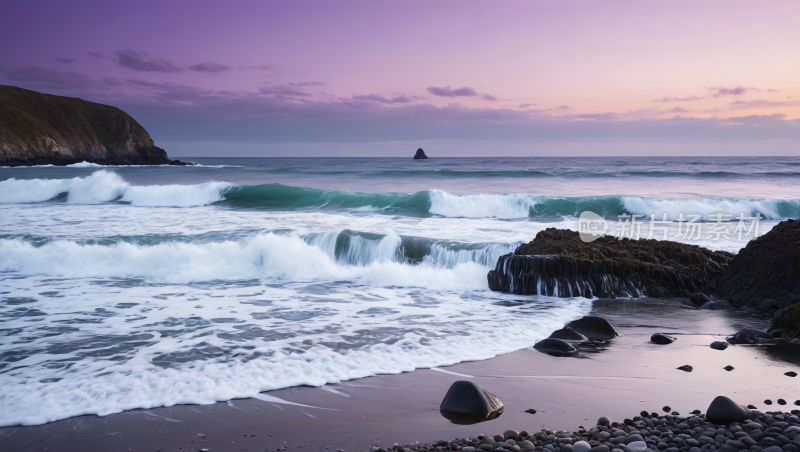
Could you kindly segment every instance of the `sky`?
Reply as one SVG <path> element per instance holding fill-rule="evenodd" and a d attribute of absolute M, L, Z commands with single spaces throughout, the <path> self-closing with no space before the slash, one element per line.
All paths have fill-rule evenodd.
<path fill-rule="evenodd" d="M 0 0 L 0 83 L 117 106 L 135 117 L 172 156 L 408 156 L 421 146 L 430 156 L 693 155 L 800 155 L 800 2 L 794 1 L 478 1 L 202 1 L 35 1 Z"/>

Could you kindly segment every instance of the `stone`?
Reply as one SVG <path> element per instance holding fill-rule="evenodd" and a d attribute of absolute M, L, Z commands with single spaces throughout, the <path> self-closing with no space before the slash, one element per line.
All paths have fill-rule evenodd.
<path fill-rule="evenodd" d="M 474 447 L 468 446 L 466 447 L 464 447 L 460 450 L 463 452 L 475 452 L 476 449 Z"/>
<path fill-rule="evenodd" d="M 791 377 L 796 377 L 797 375 L 797 373 L 793 371 L 788 371 L 790 372 L 785 372 L 784 375 Z"/>
<path fill-rule="evenodd" d="M 504 441 L 510 439 L 515 440 L 519 439 L 519 432 L 518 432 L 514 430 L 506 430 L 503 434 Z"/>
<path fill-rule="evenodd" d="M 461 380 L 452 384 L 440 405 L 440 413 L 452 422 L 459 424 L 470 424 L 497 418 L 502 412 L 505 406 L 496 396 L 475 383 Z"/>
<path fill-rule="evenodd" d="M 643 451 L 647 448 L 647 444 L 643 441 L 635 441 L 627 444 L 627 448 L 633 451 Z"/>
<path fill-rule="evenodd" d="M 706 412 L 706 417 L 709 422 L 721 425 L 727 425 L 734 422 L 743 422 L 748 419 L 753 419 L 757 416 L 751 410 L 741 405 L 737 404 L 727 397 L 723 396 L 717 396 L 712 402 Z"/>
<path fill-rule="evenodd" d="M 714 294 L 729 301 L 738 308 L 743 307 L 763 312 L 780 309 L 773 318 L 773 329 L 780 329 L 783 337 L 800 334 L 800 293 L 797 289 L 800 285 L 800 274 L 798 260 L 800 253 L 800 221 L 790 219 L 780 222 L 764 235 L 747 243 L 746 247 L 740 250 L 720 276 L 705 288 Z M 797 305 L 795 309 L 778 314 L 782 309 L 792 305 Z M 786 322 L 775 325 L 776 317 Z"/>
<path fill-rule="evenodd" d="M 599 446 L 592 447 L 591 452 L 610 452 L 610 448 L 608 446 L 604 445 L 597 445 Z"/>
<path fill-rule="evenodd" d="M 701 306 L 710 301 L 711 301 L 710 298 L 706 295 L 702 293 L 695 293 L 689 298 L 691 303 L 696 306 Z"/>
<path fill-rule="evenodd" d="M 769 399 L 765 399 L 763 403 L 767 405 L 772 405 L 772 401 Z"/>
<path fill-rule="evenodd" d="M 728 365 L 724 367 L 724 370 L 729 371 L 729 372 L 735 369 L 733 368 L 735 367 L 733 367 L 729 365 Z"/>
<path fill-rule="evenodd" d="M 610 421 L 611 422 L 608 417 L 603 416 L 598 419 L 597 424 L 599 426 L 606 426 L 610 425 Z"/>
<path fill-rule="evenodd" d="M 724 350 L 728 347 L 728 343 L 720 341 L 715 341 L 710 344 L 710 348 L 717 350 Z"/>
<path fill-rule="evenodd" d="M 661 409 L 665 412 L 669 413 L 671 411 L 671 407 L 667 406 L 661 407 L 663 408 Z"/>
<path fill-rule="evenodd" d="M 696 246 L 665 240 L 644 239 L 638 240 L 620 239 L 610 236 L 601 236 L 590 242 L 583 241 L 578 231 L 549 228 L 537 234 L 532 242 L 521 245 L 512 253 L 501 256 L 493 269 L 486 275 L 490 290 L 508 292 L 520 295 L 540 295 L 560 297 L 612 298 L 667 297 L 676 296 L 687 297 L 702 290 L 712 280 L 721 274 L 734 255 L 724 251 L 713 251 Z M 575 330 L 591 339 L 583 330 Z"/>
<path fill-rule="evenodd" d="M 630 444 L 631 442 L 635 442 L 640 441 L 638 442 L 644 441 L 643 437 L 639 434 L 632 434 L 627 437 L 627 443 Z"/>
<path fill-rule="evenodd" d="M 684 365 L 679 367 L 676 369 L 681 370 L 687 372 L 691 372 L 693 371 L 693 367 L 690 365 Z"/>
<path fill-rule="evenodd" d="M 726 311 L 736 309 L 728 300 L 716 299 L 718 300 L 713 300 L 708 302 L 701 306 L 701 309 L 715 310 L 719 310 Z"/>
<path fill-rule="evenodd" d="M 607 320 L 600 317 L 592 316 L 585 316 L 580 319 L 570 322 L 567 326 L 583 335 L 589 339 L 595 341 L 609 341 L 620 335 L 611 324 Z"/>
<path fill-rule="evenodd" d="M 536 343 L 533 348 L 540 352 L 559 357 L 572 356 L 576 355 L 578 351 L 574 346 L 560 339 L 546 338 Z"/>
<path fill-rule="evenodd" d="M 522 452 L 534 451 L 535 447 L 534 445 L 531 441 L 525 440 L 518 442 L 517 444 L 520 448 Z"/>
<path fill-rule="evenodd" d="M 675 338 L 661 333 L 656 333 L 651 336 L 651 342 L 652 342 L 656 344 L 663 345 L 670 344 L 676 340 Z"/>
<path fill-rule="evenodd" d="M 747 408 L 753 410 L 757 409 L 758 408 L 753 405 L 747 405 Z"/>
<path fill-rule="evenodd" d="M 591 446 L 585 441 L 578 441 L 573 444 L 573 448 L 572 452 L 591 452 Z"/>
<path fill-rule="evenodd" d="M 783 452 L 783 450 L 781 447 L 773 445 L 774 446 L 770 446 L 763 449 L 763 452 Z"/>
<path fill-rule="evenodd" d="M 576 342 L 584 342 L 588 340 L 588 338 L 569 327 L 565 327 L 555 331 L 548 337 L 558 339 L 565 341 Z"/>
<path fill-rule="evenodd" d="M 778 399 L 777 402 L 780 405 L 785 405 L 788 403 L 783 399 Z"/>
<path fill-rule="evenodd" d="M 767 341 L 772 342 L 773 338 L 769 333 L 749 328 L 743 328 L 734 335 L 725 339 L 731 344 L 754 344 Z"/>
<path fill-rule="evenodd" d="M 424 152 L 422 148 L 418 148 L 413 158 L 414 160 L 423 159 L 428 159 L 427 155 Z"/>
<path fill-rule="evenodd" d="M 534 409 L 526 409 L 528 410 L 524 410 L 524 412 L 531 414 L 536 414 L 537 411 Z"/>

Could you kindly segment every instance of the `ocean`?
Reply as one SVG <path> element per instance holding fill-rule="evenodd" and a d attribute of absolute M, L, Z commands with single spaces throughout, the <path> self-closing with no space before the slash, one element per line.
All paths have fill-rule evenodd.
<path fill-rule="evenodd" d="M 0 407 L 0 426 L 35 425 L 83 414 L 107 415 L 125 410 L 182 404 L 203 404 L 255 396 L 264 391 L 299 385 L 322 385 L 350 379 L 484 359 L 532 346 L 569 321 L 590 312 L 590 299 L 510 295 L 488 291 L 486 275 L 500 257 L 549 227 L 576 229 L 581 212 L 591 211 L 607 220 L 610 235 L 620 233 L 619 215 L 642 215 L 641 238 L 648 236 L 650 214 L 673 221 L 654 235 L 736 253 L 755 235 L 762 235 L 783 219 L 800 217 L 800 158 L 680 158 L 434 158 L 418 161 L 406 158 L 182 158 L 200 165 L 188 167 L 102 167 L 87 163 L 63 167 L 0 168 Z M 680 215 L 694 216 L 702 233 L 687 235 Z M 728 239 L 710 231 L 724 223 Z"/>

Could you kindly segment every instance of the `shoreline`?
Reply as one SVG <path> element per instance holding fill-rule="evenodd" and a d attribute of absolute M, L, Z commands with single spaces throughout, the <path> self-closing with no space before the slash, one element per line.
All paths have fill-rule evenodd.
<path fill-rule="evenodd" d="M 659 412 L 665 404 L 680 412 L 704 411 L 716 395 L 725 395 L 742 404 L 752 404 L 765 411 L 762 400 L 783 398 L 790 402 L 785 408 L 773 404 L 772 409 L 790 409 L 794 400 L 800 397 L 800 381 L 782 374 L 800 368 L 800 357 L 776 347 L 734 345 L 723 351 L 712 350 L 707 345 L 745 327 L 765 329 L 769 321 L 766 317 L 734 311 L 697 311 L 679 307 L 681 299 L 643 299 L 635 300 L 594 300 L 591 314 L 608 318 L 621 335 L 606 346 L 582 347 L 579 358 L 555 358 L 529 348 L 483 361 L 465 362 L 444 368 L 419 370 L 396 375 L 379 375 L 320 387 L 295 387 L 263 393 L 257 398 L 235 400 L 208 405 L 182 405 L 124 412 L 103 417 L 81 416 L 37 426 L 0 428 L 0 446 L 13 450 L 84 450 L 101 448 L 111 450 L 273 450 L 283 446 L 301 450 L 365 450 L 373 446 L 391 448 L 395 444 L 425 444 L 445 438 L 467 438 L 485 432 L 494 435 L 510 429 L 537 432 L 544 427 L 553 430 L 573 430 L 579 425 L 587 426 L 601 415 L 619 421 L 643 410 Z M 438 413 L 438 406 L 451 383 L 464 379 L 474 381 L 499 397 L 506 407 L 503 414 L 495 420 L 473 425 L 453 425 Z M 679 338 L 668 346 L 648 343 L 651 333 L 664 332 Z M 675 368 L 687 363 L 696 369 L 689 374 Z M 735 366 L 731 373 L 722 369 L 727 365 Z M 536 414 L 524 413 L 525 409 L 536 409 Z"/>

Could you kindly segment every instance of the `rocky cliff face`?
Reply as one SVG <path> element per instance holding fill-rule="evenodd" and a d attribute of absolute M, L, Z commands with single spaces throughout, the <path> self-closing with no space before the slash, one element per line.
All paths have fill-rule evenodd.
<path fill-rule="evenodd" d="M 48 164 L 63 165 L 86 161 L 101 164 L 122 165 L 183 164 L 169 159 L 166 151 L 156 146 L 146 130 L 128 114 L 118 108 L 73 98 L 45 94 L 9 86 L 0 85 L 0 166 L 19 166 Z"/>
<path fill-rule="evenodd" d="M 800 303 L 800 220 L 789 219 L 778 224 L 766 234 L 751 242 L 737 254 L 723 274 L 715 281 L 711 282 L 708 288 L 715 295 L 731 302 L 734 306 L 764 311 L 781 308 Z"/>
<path fill-rule="evenodd" d="M 580 239 L 578 232 L 550 228 L 538 233 L 532 242 L 519 246 L 513 254 L 504 255 L 499 259 L 495 269 L 488 273 L 488 282 L 491 290 L 523 294 L 568 297 L 574 296 L 608 298 L 649 296 L 654 297 L 687 296 L 702 291 L 709 281 L 719 276 L 733 258 L 733 254 L 670 241 L 617 239 L 607 235 L 587 244 Z"/>

